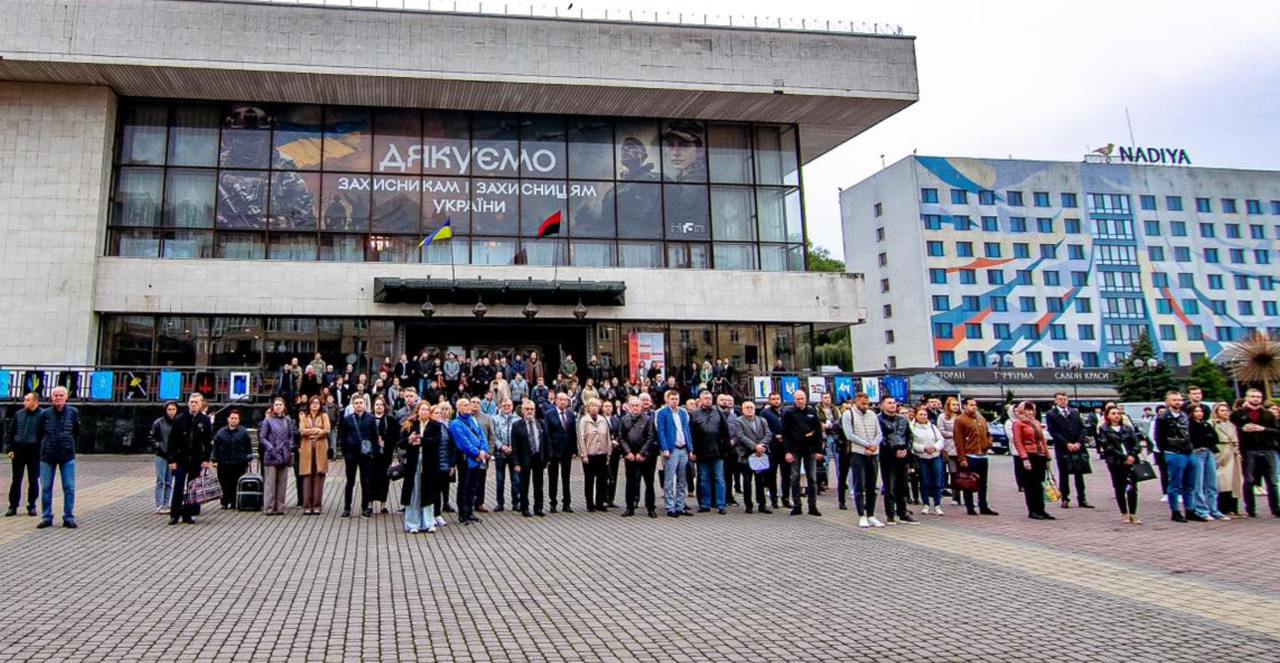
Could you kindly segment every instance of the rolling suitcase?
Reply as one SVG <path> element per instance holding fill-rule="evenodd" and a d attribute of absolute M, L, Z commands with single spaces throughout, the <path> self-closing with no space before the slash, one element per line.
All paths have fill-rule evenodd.
<path fill-rule="evenodd" d="M 256 471 L 256 453 L 255 462 L 251 464 L 250 469 L 247 473 L 240 477 L 237 483 L 236 506 L 237 511 L 262 511 L 264 499 L 264 480 L 262 475 Z"/>

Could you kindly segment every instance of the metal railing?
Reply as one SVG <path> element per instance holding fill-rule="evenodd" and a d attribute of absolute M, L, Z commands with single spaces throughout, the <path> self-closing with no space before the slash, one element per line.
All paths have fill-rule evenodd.
<path fill-rule="evenodd" d="M 635 23 L 666 25 L 843 33 L 885 36 L 905 36 L 901 24 L 848 19 L 742 15 L 643 9 L 629 9 L 588 7 L 588 3 L 531 4 L 476 0 L 188 0 L 204 2 L 269 3 L 301 6 L 444 13 Z"/>

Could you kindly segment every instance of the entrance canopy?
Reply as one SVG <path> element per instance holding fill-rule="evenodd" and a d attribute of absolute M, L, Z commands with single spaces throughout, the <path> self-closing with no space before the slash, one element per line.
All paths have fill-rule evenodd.
<path fill-rule="evenodd" d="M 373 302 L 391 304 L 422 303 L 428 300 L 436 304 L 470 304 L 481 298 L 488 304 L 524 304 L 531 300 L 538 304 L 574 305 L 580 301 L 587 306 L 625 306 L 626 283 L 619 281 L 572 281 L 476 279 L 410 279 L 379 277 L 374 282 Z"/>

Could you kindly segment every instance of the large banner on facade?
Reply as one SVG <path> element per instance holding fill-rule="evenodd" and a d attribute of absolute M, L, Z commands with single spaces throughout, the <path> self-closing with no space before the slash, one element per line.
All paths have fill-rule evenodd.
<path fill-rule="evenodd" d="M 665 377 L 665 356 L 664 337 L 662 333 L 646 332 L 631 332 L 629 336 L 629 367 L 635 371 L 635 375 L 645 375 L 651 367 L 656 367 L 662 377 Z"/>

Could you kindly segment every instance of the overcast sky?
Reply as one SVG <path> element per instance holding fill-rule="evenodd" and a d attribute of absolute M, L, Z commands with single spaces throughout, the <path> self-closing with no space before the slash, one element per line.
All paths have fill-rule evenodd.
<path fill-rule="evenodd" d="M 863 21 L 897 23 L 915 37 L 921 101 L 810 164 L 803 172 L 810 238 L 839 256 L 843 255 L 837 189 L 857 183 L 881 167 L 911 153 L 952 156 L 1080 160 L 1087 150 L 1109 143 L 1128 144 L 1125 107 L 1129 109 L 1138 145 L 1185 148 L 1195 165 L 1280 170 L 1280 3 L 1273 0 L 1238 1 L 1056 0 L 1017 1 L 823 0 L 646 0 L 584 0 L 587 7 L 649 7 L 722 14 L 855 19 Z"/>

